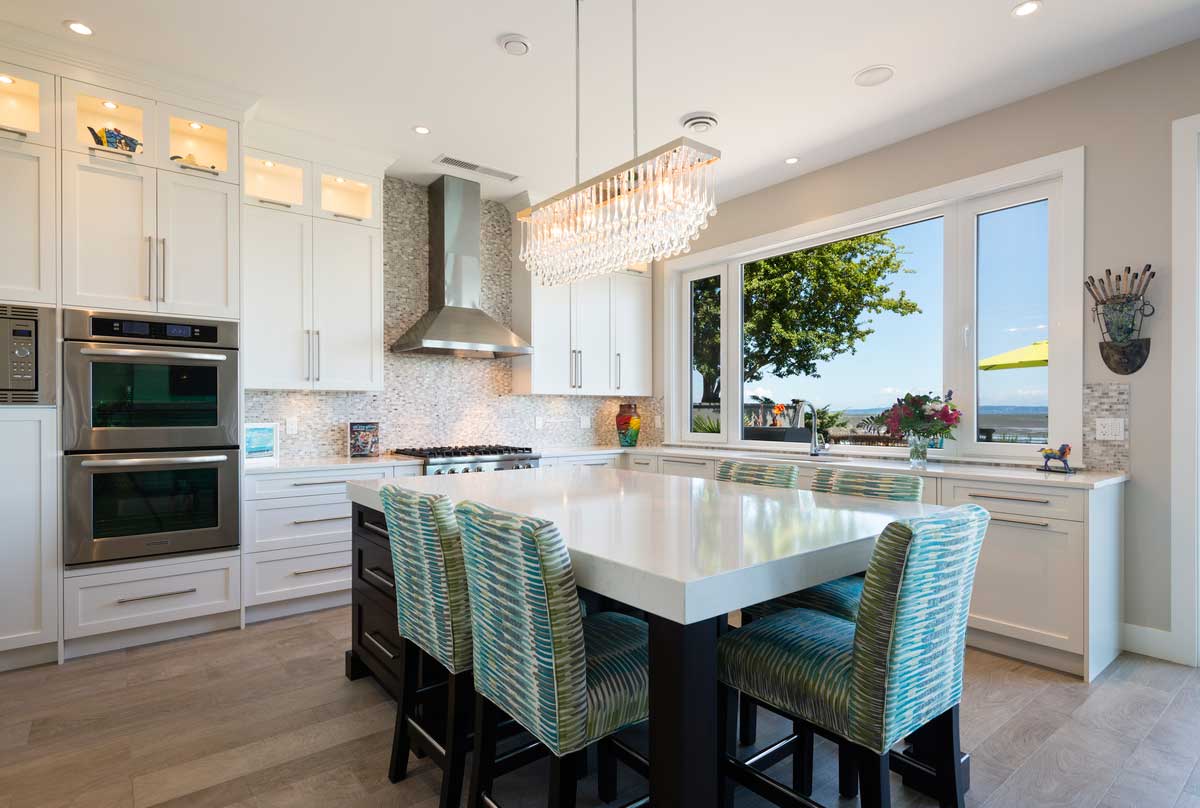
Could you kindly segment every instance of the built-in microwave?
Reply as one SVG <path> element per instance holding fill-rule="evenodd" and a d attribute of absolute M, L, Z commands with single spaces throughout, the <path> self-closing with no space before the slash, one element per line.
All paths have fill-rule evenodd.
<path fill-rule="evenodd" d="M 0 304 L 0 405 L 51 405 L 55 403 L 56 347 L 56 310 L 52 307 Z"/>

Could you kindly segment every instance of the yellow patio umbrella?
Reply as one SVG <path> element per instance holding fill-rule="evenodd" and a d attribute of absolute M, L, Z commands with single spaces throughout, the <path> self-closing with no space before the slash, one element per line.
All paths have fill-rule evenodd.
<path fill-rule="evenodd" d="M 979 369 L 984 371 L 1040 367 L 1048 366 L 1048 341 L 1043 340 L 980 360 L 978 364 Z"/>

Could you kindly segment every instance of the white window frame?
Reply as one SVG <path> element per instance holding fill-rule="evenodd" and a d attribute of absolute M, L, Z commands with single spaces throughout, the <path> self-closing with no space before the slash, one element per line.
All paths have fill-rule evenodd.
<path fill-rule="evenodd" d="M 666 324 L 665 341 L 667 441 L 678 444 L 722 445 L 784 453 L 805 454 L 807 445 L 741 440 L 740 422 L 741 397 L 741 266 L 748 262 L 846 238 L 942 217 L 944 239 L 943 386 L 955 386 L 956 396 L 972 409 L 956 433 L 970 436 L 970 440 L 948 441 L 945 450 L 931 450 L 931 456 L 967 460 L 1035 460 L 1036 445 L 978 443 L 974 430 L 975 343 L 974 334 L 974 211 L 1007 208 L 1002 199 L 1056 199 L 1051 204 L 1049 304 L 1053 381 L 1050 391 L 1050 441 L 1082 446 L 1083 333 L 1084 319 L 1081 286 L 1086 274 L 1083 261 L 1084 149 L 1080 147 L 782 230 L 674 259 L 667 264 L 667 295 L 660 313 Z M 725 275 L 722 283 L 723 373 L 735 372 L 738 383 L 723 390 L 721 436 L 695 436 L 683 429 L 689 387 L 690 355 L 685 355 L 687 318 L 678 303 L 693 272 L 720 266 Z M 832 448 L 834 454 L 906 456 L 905 448 L 838 446 Z"/>
<path fill-rule="evenodd" d="M 683 324 L 681 336 L 685 359 L 679 363 L 681 374 L 679 382 L 682 393 L 677 399 L 680 405 L 677 420 L 687 442 L 703 444 L 724 444 L 728 442 L 729 434 L 727 415 L 730 407 L 728 390 L 724 386 L 724 381 L 727 377 L 727 365 L 728 355 L 726 335 L 734 332 L 730 327 L 730 268 L 728 264 L 717 264 L 680 273 L 678 280 L 681 291 L 675 298 L 679 303 L 679 322 Z M 721 281 L 721 325 L 722 341 L 721 366 L 723 380 L 718 418 L 721 426 L 720 433 L 694 433 L 690 431 L 692 421 L 691 406 L 691 306 L 690 283 L 710 277 L 719 277 Z"/>

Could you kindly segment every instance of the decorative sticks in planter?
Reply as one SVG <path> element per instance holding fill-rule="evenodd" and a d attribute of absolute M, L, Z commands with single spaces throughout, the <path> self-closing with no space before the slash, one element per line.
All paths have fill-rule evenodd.
<path fill-rule="evenodd" d="M 1134 373 L 1144 365 L 1150 351 L 1150 339 L 1140 337 L 1143 319 L 1154 314 L 1155 309 L 1144 297 L 1150 282 L 1156 274 L 1148 263 L 1140 273 L 1131 271 L 1131 266 L 1115 274 L 1108 268 L 1100 279 L 1090 275 L 1084 285 L 1094 302 L 1093 317 L 1099 324 L 1102 337 L 1100 352 L 1105 363 L 1113 372 L 1123 375 Z"/>

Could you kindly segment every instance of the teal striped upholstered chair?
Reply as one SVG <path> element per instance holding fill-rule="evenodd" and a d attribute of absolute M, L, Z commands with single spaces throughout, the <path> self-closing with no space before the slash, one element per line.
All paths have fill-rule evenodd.
<path fill-rule="evenodd" d="M 890 523 L 878 539 L 866 573 L 857 622 L 804 608 L 782 612 L 727 633 L 719 642 L 718 674 L 721 681 L 721 733 L 729 754 L 735 741 L 733 689 L 749 695 L 775 710 L 852 745 L 858 759 L 863 807 L 889 805 L 889 749 L 901 739 L 920 730 L 923 744 L 934 750 L 942 806 L 963 806 L 963 783 L 959 772 L 958 722 L 967 618 L 976 566 L 989 519 L 983 507 L 967 504 L 937 514 Z M 735 779 L 771 799 L 760 772 L 747 770 L 746 764 L 731 763 Z"/>
<path fill-rule="evenodd" d="M 647 623 L 626 615 L 607 611 L 582 617 L 571 560 L 557 528 L 552 522 L 465 501 L 455 509 L 462 534 L 474 643 L 474 676 L 477 695 L 475 745 L 469 805 L 478 805 L 491 798 L 497 722 L 501 711 L 516 721 L 553 753 L 550 806 L 574 806 L 577 767 L 587 747 L 648 718 L 649 661 Z M 612 799 L 616 784 L 601 783 L 601 800 Z"/>
<path fill-rule="evenodd" d="M 781 465 L 759 464 L 730 460 L 719 461 L 716 471 L 716 480 L 723 481 L 762 485 L 781 488 L 798 488 L 799 468 L 792 464 Z"/>
<path fill-rule="evenodd" d="M 405 779 L 411 742 L 415 738 L 422 749 L 430 745 L 432 736 L 443 734 L 418 725 L 416 710 L 419 658 L 421 651 L 448 671 L 445 745 L 434 749 L 443 764 L 441 807 L 459 806 L 464 778 L 473 691 L 471 673 L 473 655 L 466 577 L 458 526 L 450 500 L 445 495 L 423 494 L 388 485 L 379 491 L 387 523 L 392 560 L 398 630 L 403 646 L 400 653 L 402 692 L 398 703 L 389 776 L 393 783 Z"/>

